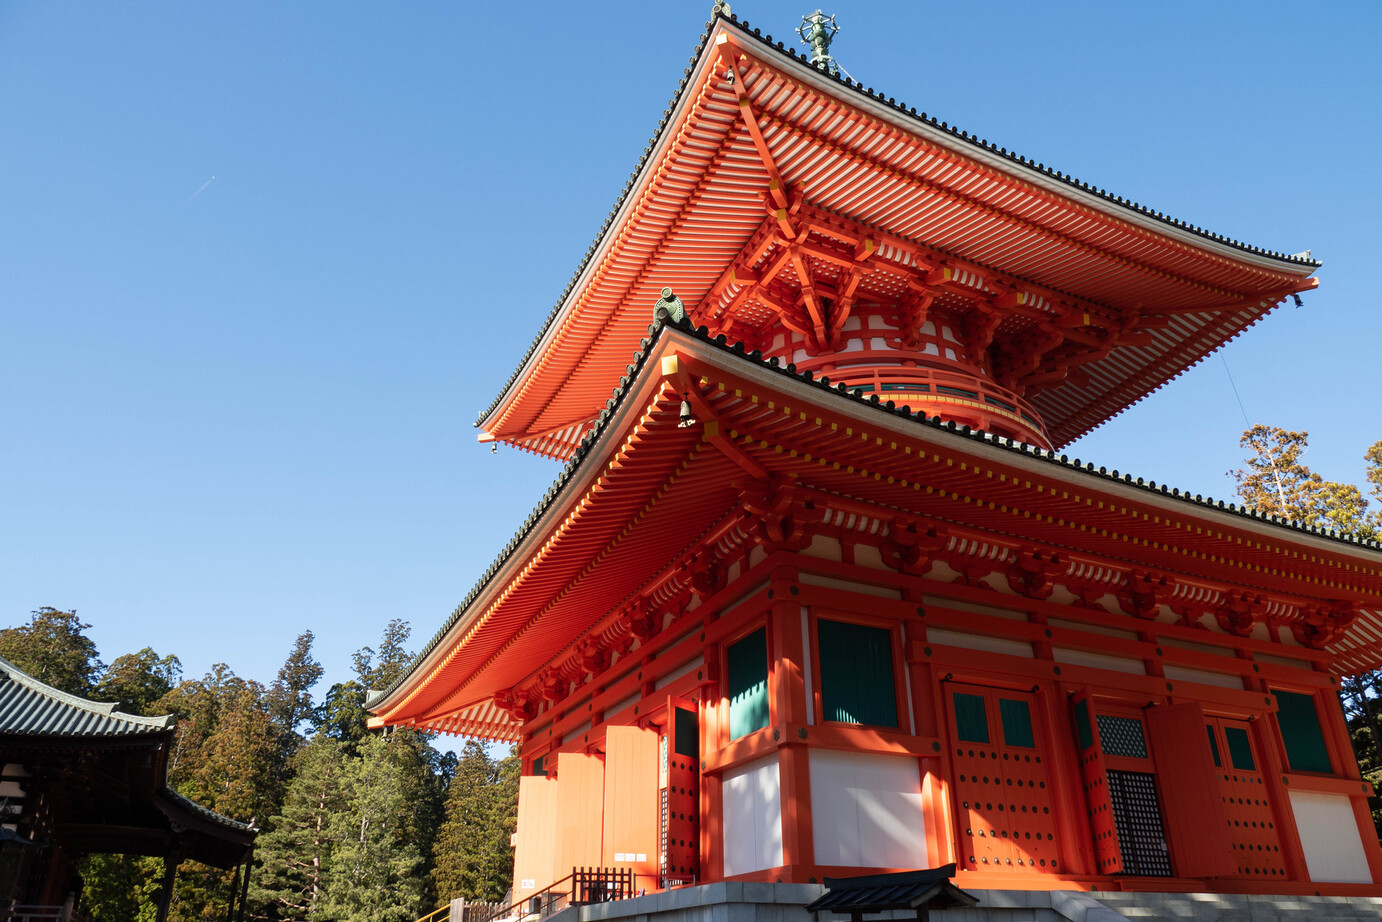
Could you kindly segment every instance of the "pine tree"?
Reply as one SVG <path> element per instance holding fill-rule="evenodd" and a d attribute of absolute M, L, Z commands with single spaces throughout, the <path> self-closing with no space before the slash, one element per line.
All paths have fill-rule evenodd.
<path fill-rule="evenodd" d="M 290 763 L 305 741 L 298 727 L 317 716 L 310 691 L 323 674 L 323 667 L 310 655 L 314 636 L 310 630 L 302 633 L 296 638 L 293 648 L 265 697 L 265 704 L 276 734 L 276 742 L 273 764 L 274 788 L 283 791 L 289 781 Z"/>
<path fill-rule="evenodd" d="M 272 770 L 277 737 L 263 700 L 264 690 L 259 683 L 239 678 L 225 664 L 218 664 L 203 679 L 183 682 L 155 705 L 180 717 L 169 767 L 169 783 L 182 795 L 220 813 L 244 821 L 263 820 L 280 800 Z M 233 873 L 188 862 L 178 868 L 171 918 L 179 921 L 214 918 L 229 902 Z"/>
<path fill-rule="evenodd" d="M 332 817 L 346 809 L 345 779 L 348 768 L 346 752 L 340 743 L 325 736 L 320 736 L 307 744 L 293 761 L 294 776 L 287 789 L 281 811 L 271 819 L 256 846 L 260 864 L 251 880 L 250 901 L 266 919 L 318 919 L 325 884 L 324 877 L 330 859 L 332 842 L 330 825 Z"/>
<path fill-rule="evenodd" d="M 308 630 L 301 633 L 296 639 L 292 650 L 268 691 L 266 701 L 270 715 L 275 724 L 290 734 L 296 734 L 303 723 L 312 719 L 314 712 L 311 690 L 321 678 L 324 670 L 320 663 L 311 656 L 314 633 Z"/>
<path fill-rule="evenodd" d="M 365 688 L 355 680 L 348 681 L 331 685 L 320 710 L 316 727 L 318 731 L 345 744 L 352 751 L 368 734 L 367 720 L 368 714 L 364 707 Z"/>
<path fill-rule="evenodd" d="M 359 757 L 347 763 L 345 808 L 332 817 L 329 827 L 333 841 L 320 913 L 321 917 L 343 922 L 410 922 L 421 914 L 424 892 L 424 871 L 422 853 L 408 837 L 407 813 L 410 807 L 401 775 L 382 736 L 371 736 L 359 746 Z"/>
<path fill-rule="evenodd" d="M 410 625 L 402 619 L 392 619 L 386 627 L 378 651 L 368 646 L 362 648 L 353 655 L 353 663 L 359 683 L 367 689 L 383 689 L 401 675 L 412 658 L 412 654 L 403 648 L 411 633 Z"/>
<path fill-rule="evenodd" d="M 447 794 L 444 821 L 435 839 L 433 878 L 441 904 L 458 897 L 491 901 L 501 899 L 509 886 L 513 867 L 513 852 L 510 842 L 516 819 L 518 760 L 512 753 L 499 763 L 493 760 L 480 742 L 467 740 Z"/>
<path fill-rule="evenodd" d="M 1308 432 L 1287 430 L 1259 424 L 1244 432 L 1239 444 L 1251 452 L 1244 467 L 1229 473 L 1236 479 L 1238 496 L 1259 512 L 1301 522 L 1311 527 L 1324 527 L 1367 538 L 1375 537 L 1382 523 L 1379 513 L 1368 514 L 1369 501 L 1358 487 L 1351 484 L 1325 480 L 1303 463 L 1303 456 L 1308 447 Z M 1364 453 L 1368 464 L 1367 475 L 1374 496 L 1382 500 L 1382 442 L 1376 442 Z"/>

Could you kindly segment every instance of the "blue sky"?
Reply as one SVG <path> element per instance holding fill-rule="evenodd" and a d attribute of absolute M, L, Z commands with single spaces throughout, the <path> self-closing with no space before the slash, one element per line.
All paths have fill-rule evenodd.
<path fill-rule="evenodd" d="M 20 623 L 38 605 L 78 609 L 107 660 L 146 645 L 180 656 L 190 676 L 222 660 L 242 675 L 270 681 L 299 631 L 312 628 L 330 682 L 348 677 L 349 656 L 397 616 L 413 622 L 417 645 L 434 633 L 557 474 L 555 463 L 476 445 L 472 422 L 504 382 L 589 245 L 675 89 L 711 3 L 529 4 L 506 13 L 463 4 L 53 4 L 0 2 L 0 624 Z M 978 135 L 1159 210 L 1259 246 L 1321 257 L 1320 289 L 1251 330 L 1223 352 L 1251 420 L 1311 430 L 1309 462 L 1329 478 L 1361 480 L 1363 449 L 1382 434 L 1376 378 L 1382 88 L 1382 4 L 1358 3 L 841 3 L 835 55 L 858 80 Z M 1073 457 L 1227 499 L 1244 422 L 1218 355 L 1069 450 Z M 736 13 L 777 38 L 789 38 L 807 4 L 737 2 Z"/>

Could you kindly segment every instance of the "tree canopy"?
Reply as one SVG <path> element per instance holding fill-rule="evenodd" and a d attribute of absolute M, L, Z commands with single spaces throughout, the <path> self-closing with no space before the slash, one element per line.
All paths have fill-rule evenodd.
<path fill-rule="evenodd" d="M 366 689 L 393 682 L 411 659 L 408 622 L 390 620 L 377 644 L 360 648 L 351 659 L 353 678 L 333 685 L 320 700 L 313 693 L 325 670 L 312 653 L 313 632 L 299 633 L 274 680 L 267 685 L 238 675 L 228 664 L 217 664 L 202 677 L 185 678 L 178 657 L 146 648 L 116 656 L 106 667 L 77 612 L 43 606 L 22 623 L 0 630 L 0 655 L 46 683 L 78 695 L 116 703 L 121 710 L 147 715 L 174 714 L 179 719 L 169 762 L 169 783 L 180 793 L 215 811 L 261 827 L 246 916 L 258 920 L 412 920 L 457 896 L 494 898 L 507 890 L 512 863 L 511 834 L 517 787 L 516 758 L 494 762 L 477 743 L 466 746 L 472 765 L 458 774 L 456 755 L 436 749 L 432 736 L 411 730 L 369 731 L 364 704 Z M 162 859 L 120 855 L 87 855 L 80 860 L 83 889 L 78 911 L 95 922 L 149 922 L 163 875 Z M 178 872 L 170 918 L 184 922 L 222 917 L 230 901 L 234 873 L 185 862 Z M 467 869 L 460 875 L 434 869 L 459 865 Z"/>
<path fill-rule="evenodd" d="M 1238 494 L 1246 504 L 1263 513 L 1301 522 L 1312 527 L 1323 527 L 1367 538 L 1375 538 L 1382 529 L 1382 510 L 1368 513 L 1369 499 L 1353 484 L 1326 480 L 1302 461 L 1308 447 L 1308 432 L 1287 430 L 1277 427 L 1258 424 L 1245 431 L 1239 443 L 1249 452 L 1244 467 L 1230 472 L 1236 481 Z M 1382 440 L 1372 444 L 1364 454 L 1366 477 L 1372 497 L 1382 503 Z"/>

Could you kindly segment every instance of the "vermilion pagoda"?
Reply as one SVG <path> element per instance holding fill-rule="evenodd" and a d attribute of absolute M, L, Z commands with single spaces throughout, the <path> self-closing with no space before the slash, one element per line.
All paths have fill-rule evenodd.
<path fill-rule="evenodd" d="M 403 679 L 371 701 L 377 722 L 518 742 L 523 759 L 514 892 L 521 899 L 583 867 L 632 868 L 644 889 L 676 881 L 794 881 L 957 863 L 961 887 L 1381 894 L 1382 857 L 1336 695 L 1339 677 L 1382 666 L 1382 555 L 1380 549 L 1067 460 L 1058 450 L 1163 385 L 1315 281 L 1316 262 L 1242 245 L 1123 200 L 928 118 L 817 67 L 720 10 L 626 192 L 518 370 L 480 421 L 483 436 L 568 462 L 554 487 Z"/>

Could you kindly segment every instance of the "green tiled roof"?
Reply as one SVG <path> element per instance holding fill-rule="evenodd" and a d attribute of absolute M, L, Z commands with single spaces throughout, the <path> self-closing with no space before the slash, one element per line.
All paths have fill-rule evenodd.
<path fill-rule="evenodd" d="M 175 723 L 175 716 L 144 717 L 116 711 L 116 704 L 91 701 L 52 687 L 32 677 L 4 659 L 0 659 L 0 735 L 51 736 L 82 738 L 100 738 L 145 735 L 170 731 Z"/>

